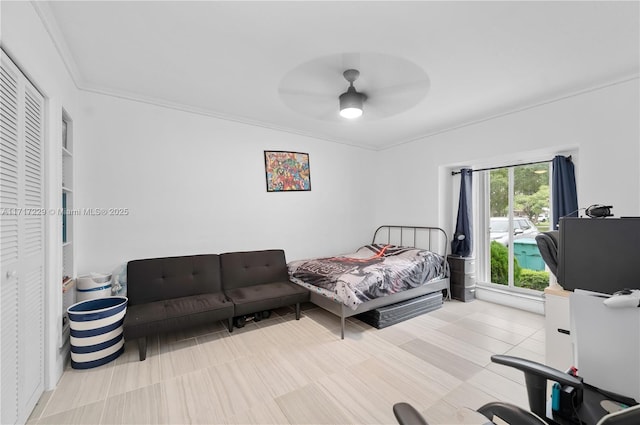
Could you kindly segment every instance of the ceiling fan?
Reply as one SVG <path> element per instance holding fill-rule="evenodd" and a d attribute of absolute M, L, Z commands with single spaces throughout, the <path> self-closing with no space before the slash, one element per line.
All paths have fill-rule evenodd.
<path fill-rule="evenodd" d="M 364 93 L 361 93 L 356 90 L 353 83 L 359 77 L 360 73 L 358 70 L 353 69 L 349 69 L 343 72 L 344 77 L 350 84 L 350 85 L 346 92 L 342 93 L 339 97 L 340 111 L 340 115 L 345 118 L 352 119 L 362 116 L 363 112 L 363 104 L 367 97 Z"/>
<path fill-rule="evenodd" d="M 423 69 L 414 63 L 398 57 L 374 53 L 353 53 L 322 57 L 302 64 L 290 71 L 281 81 L 278 90 L 281 100 L 292 110 L 315 119 L 338 122 L 360 117 L 358 121 L 363 120 L 375 120 L 389 117 L 410 109 L 424 99 L 430 87 L 430 81 Z M 345 91 L 344 84 L 345 80 L 350 84 Z"/>

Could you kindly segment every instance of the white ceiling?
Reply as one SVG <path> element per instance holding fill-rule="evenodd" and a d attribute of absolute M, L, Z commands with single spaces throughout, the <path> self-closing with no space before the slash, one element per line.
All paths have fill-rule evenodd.
<path fill-rule="evenodd" d="M 121 1 L 57 1 L 37 5 L 79 88 L 158 103 L 229 119 L 373 149 L 380 149 L 460 126 L 638 76 L 640 72 L 639 2 L 588 1 L 524 2 L 444 1 L 315 2 Z M 391 56 L 425 71 L 429 82 L 428 92 L 417 104 L 400 113 L 355 121 L 321 119 L 290 108 L 281 94 L 283 81 L 294 72 L 328 57 L 356 57 L 360 54 L 379 57 Z M 337 115 L 339 94 L 348 86 L 339 67 L 333 65 L 319 77 L 309 76 L 309 96 L 302 96 L 301 102 L 334 97 Z M 354 86 L 363 92 L 379 90 L 382 79 L 371 78 L 377 65 L 361 61 L 361 78 Z M 402 68 L 395 72 L 389 65 L 384 84 L 398 87 L 399 97 L 404 89 Z"/>

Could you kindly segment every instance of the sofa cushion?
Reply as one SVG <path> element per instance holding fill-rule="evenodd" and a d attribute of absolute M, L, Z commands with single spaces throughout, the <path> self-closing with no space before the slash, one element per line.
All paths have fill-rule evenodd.
<path fill-rule="evenodd" d="M 127 266 L 127 294 L 130 306 L 206 293 L 222 292 L 220 276 L 220 263 L 219 256 L 215 254 L 189 256 L 157 258 L 130 261 Z"/>
<path fill-rule="evenodd" d="M 222 271 L 222 280 L 224 290 L 232 289 L 272 282 L 284 281 L 288 281 L 289 277 L 285 258 L 285 254 L 283 250 L 271 250 L 225 253 L 220 255 L 220 260 Z"/>
<path fill-rule="evenodd" d="M 223 293 L 212 293 L 210 294 L 202 294 L 129 306 L 124 321 L 124 337 L 133 339 L 144 336 L 162 333 L 230 318 L 234 315 L 234 304 L 226 298 Z"/>
<path fill-rule="evenodd" d="M 235 305 L 235 315 L 238 316 L 272 309 L 304 302 L 309 300 L 309 292 L 307 289 L 288 281 L 276 281 L 278 282 L 265 283 L 258 285 L 248 286 L 240 288 L 225 290 L 225 293 L 232 301 Z"/>

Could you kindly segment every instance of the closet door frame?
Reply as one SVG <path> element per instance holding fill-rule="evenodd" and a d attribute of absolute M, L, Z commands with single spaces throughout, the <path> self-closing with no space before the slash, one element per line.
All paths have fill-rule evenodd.
<path fill-rule="evenodd" d="M 45 298 L 46 290 L 45 235 L 45 204 L 45 99 L 42 95 L 5 53 L 0 51 L 2 72 L 2 150 L 0 157 L 2 164 L 2 173 L 0 177 L 1 221 L 3 237 L 2 256 L 0 260 L 0 277 L 2 304 L 2 339 L 0 343 L 2 355 L 2 388 L 0 392 L 0 409 L 2 413 L 1 423 L 21 423 L 26 421 L 44 390 L 45 362 Z"/>

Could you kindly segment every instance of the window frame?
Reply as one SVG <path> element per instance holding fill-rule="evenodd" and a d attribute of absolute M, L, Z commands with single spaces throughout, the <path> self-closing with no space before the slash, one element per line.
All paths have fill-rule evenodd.
<path fill-rule="evenodd" d="M 491 215 L 490 208 L 490 170 L 477 172 L 476 184 L 474 184 L 474 205 L 478 207 L 474 219 L 474 223 L 476 246 L 477 267 L 476 284 L 482 287 L 509 293 L 538 297 L 542 295 L 542 291 L 519 287 L 515 286 L 513 280 L 513 263 L 514 253 L 513 249 L 514 231 L 516 227 L 516 217 L 513 217 L 514 194 L 514 173 L 515 167 L 522 166 L 527 164 L 511 164 L 509 165 L 490 167 L 494 169 L 508 168 L 509 191 L 508 196 L 509 200 L 507 217 L 512 217 L 509 221 L 509 242 L 508 246 L 509 258 L 508 285 L 491 282 L 490 228 L 489 224 Z M 552 215 L 552 161 L 548 160 L 549 190 L 549 215 Z M 553 275 L 549 272 L 549 284 L 555 282 Z"/>

